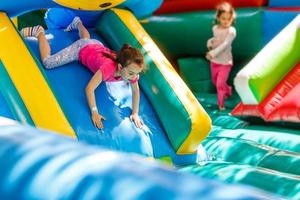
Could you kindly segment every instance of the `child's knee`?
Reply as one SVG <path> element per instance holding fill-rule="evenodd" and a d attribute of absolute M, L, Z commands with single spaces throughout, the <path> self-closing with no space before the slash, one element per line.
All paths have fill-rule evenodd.
<path fill-rule="evenodd" d="M 53 68 L 52 67 L 52 66 L 51 62 L 49 58 L 46 58 L 42 61 L 44 68 L 49 69 Z"/>
<path fill-rule="evenodd" d="M 225 90 L 226 88 L 226 81 L 221 79 L 218 79 L 216 83 L 216 87 L 220 90 Z"/>

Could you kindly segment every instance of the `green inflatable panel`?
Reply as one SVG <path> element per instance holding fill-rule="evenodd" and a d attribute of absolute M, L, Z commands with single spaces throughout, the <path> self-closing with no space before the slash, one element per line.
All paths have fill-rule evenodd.
<path fill-rule="evenodd" d="M 210 64 L 206 59 L 199 57 L 198 58 L 194 57 L 188 57 L 186 58 L 181 58 L 177 60 L 178 62 L 179 69 L 180 75 L 194 93 L 216 93 L 216 89 L 214 85 L 213 85 L 211 81 Z M 245 62 L 238 62 L 240 63 L 235 63 L 233 67 L 228 80 L 228 84 L 233 85 L 233 79 L 239 70 L 243 68 L 245 66 Z M 233 102 L 234 106 L 229 106 L 233 108 L 241 101 L 239 99 L 238 102 L 234 103 Z"/>
<path fill-rule="evenodd" d="M 300 199 L 300 180 L 299 176 L 283 173 L 267 169 L 260 167 L 255 167 L 247 165 L 225 162 L 212 161 L 212 162 L 201 163 L 198 165 L 194 165 L 179 169 L 181 171 L 188 172 L 199 175 L 199 176 L 211 179 L 216 179 L 230 183 L 240 183 L 250 185 L 276 194 L 281 195 L 286 198 L 296 199 Z"/>
<path fill-rule="evenodd" d="M 210 67 L 208 62 L 205 60 L 201 58 L 181 58 L 183 59 L 178 59 L 178 63 L 180 72 L 180 74 L 183 79 L 187 84 L 193 92 L 206 92 L 211 93 L 216 91 L 214 86 L 211 81 Z"/>
<path fill-rule="evenodd" d="M 235 87 L 244 104 L 256 105 L 262 102 L 293 67 L 300 61 L 300 44 L 300 29 L 299 31 L 300 16 L 298 16 L 264 47 L 236 76 L 234 81 Z"/>
<path fill-rule="evenodd" d="M 0 83 L 0 90 L 8 105 L 10 110 L 15 118 L 15 119 L 24 124 L 34 125 L 34 123 L 30 115 L 17 90 L 14 85 L 14 84 L 9 75 L 2 61 L 0 59 L 0 78 L 1 76 Z"/>
<path fill-rule="evenodd" d="M 218 114 L 218 112 L 216 112 L 217 114 L 216 113 L 213 117 L 212 115 L 213 123 L 215 126 L 219 126 L 223 128 L 232 129 L 236 129 L 247 128 L 249 125 L 249 123 L 238 118 L 230 116 L 226 113 L 223 115 Z"/>
<path fill-rule="evenodd" d="M 246 164 L 254 166 L 258 166 L 282 172 L 298 175 L 300 175 L 300 170 L 299 166 L 300 162 L 300 153 L 292 153 L 271 147 L 266 145 L 262 145 L 252 141 L 237 138 L 215 137 L 208 137 L 202 143 L 207 151 L 214 159 L 222 161 L 238 163 Z"/>
<path fill-rule="evenodd" d="M 254 141 L 260 144 L 268 145 L 269 146 L 283 150 L 300 153 L 300 142 L 299 144 L 300 139 L 299 130 L 279 129 L 274 128 L 269 126 L 268 127 L 256 126 L 250 126 L 245 129 L 234 129 L 236 130 L 229 129 L 225 129 L 220 127 L 214 126 L 209 136 L 212 137 L 224 137 L 237 138 Z"/>
<path fill-rule="evenodd" d="M 208 108 L 208 113 L 211 115 L 216 113 L 216 112 L 220 112 L 218 111 L 217 98 L 217 94 L 215 93 L 198 92 L 194 94 L 203 107 L 204 106 L 207 111 Z M 233 93 L 231 97 L 225 101 L 226 111 L 227 114 L 240 102 L 238 97 L 236 93 Z M 225 111 L 221 113 L 217 113 L 218 114 L 223 114 Z M 210 110 L 213 113 L 209 113 Z"/>
<path fill-rule="evenodd" d="M 279 42 L 275 46 L 279 49 L 275 49 L 270 46 L 266 46 L 266 51 L 264 51 L 265 55 L 260 55 L 266 59 L 265 62 L 261 63 L 261 70 L 255 74 L 251 76 L 249 81 L 249 85 L 253 92 L 258 102 L 261 102 L 284 76 L 299 62 L 300 58 L 300 30 L 294 31 L 296 32 L 288 31 L 286 33 L 286 40 L 283 44 L 282 40 L 278 40 L 274 39 L 275 42 Z M 268 82 L 270 84 L 264 84 Z M 298 21 L 300 21 L 300 16 L 299 19 Z M 255 64 L 255 62 L 252 63 Z"/>
<path fill-rule="evenodd" d="M 34 11 L 31 12 L 27 13 L 26 13 L 18 17 L 18 29 L 21 30 L 23 28 L 30 26 L 42 25 L 45 29 L 47 28 L 44 18 L 46 10 L 38 10 Z"/>
<path fill-rule="evenodd" d="M 209 63 L 207 60 L 200 58 L 180 58 L 182 59 L 178 59 L 178 63 L 180 71 L 184 77 L 186 77 L 190 79 L 190 81 L 197 80 L 197 81 L 206 80 L 211 80 L 210 68 Z"/>
<path fill-rule="evenodd" d="M 189 56 L 204 56 L 207 51 L 206 43 L 209 38 L 212 37 L 212 24 L 214 19 L 215 13 L 214 11 L 202 11 L 200 12 L 195 12 L 154 16 L 153 16 L 142 21 L 141 22 L 145 29 L 150 34 L 157 44 L 168 57 L 177 58 Z M 238 61 L 251 58 L 263 47 L 262 28 L 262 10 L 254 8 L 237 9 L 237 18 L 235 26 L 237 31 L 237 37 L 233 44 L 233 53 L 236 60 Z"/>

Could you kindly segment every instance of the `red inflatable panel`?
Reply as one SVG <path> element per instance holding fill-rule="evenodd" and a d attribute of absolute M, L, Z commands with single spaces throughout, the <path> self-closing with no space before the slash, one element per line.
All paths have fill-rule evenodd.
<path fill-rule="evenodd" d="M 233 110 L 231 113 L 232 116 L 249 116 L 262 117 L 259 110 L 258 111 L 258 106 L 256 105 L 246 105 L 242 103 L 239 103 Z"/>
<path fill-rule="evenodd" d="M 231 114 L 234 116 L 253 116 L 260 117 L 266 121 L 279 121 L 300 122 L 300 64 L 299 62 L 286 76 L 275 88 L 266 98 L 265 100 L 258 105 L 244 105 L 241 103 L 237 105 L 234 109 Z"/>
<path fill-rule="evenodd" d="M 287 107 L 283 105 L 286 100 L 286 98 L 291 98 L 292 92 L 295 92 L 295 87 L 299 87 L 298 86 L 300 82 L 300 64 L 299 62 L 286 76 L 274 89 L 267 97 L 259 106 L 259 109 L 266 119 L 270 120 L 274 117 L 269 116 L 274 112 L 278 112 L 283 114 L 280 110 L 282 106 L 286 108 Z M 298 93 L 298 99 L 300 99 L 300 93 Z M 296 97 L 294 101 L 298 101 Z"/>
<path fill-rule="evenodd" d="M 193 11 L 206 10 L 215 9 L 216 5 L 224 0 L 164 0 L 163 5 L 162 3 L 161 7 L 154 13 L 157 14 L 176 13 Z M 267 0 L 228 0 L 235 8 L 242 7 L 257 7 L 264 6 L 267 4 Z"/>
<path fill-rule="evenodd" d="M 296 122 L 300 122 L 300 82 L 298 82 L 297 86 L 292 89 L 285 97 L 277 107 L 277 109 L 269 116 L 268 117 L 267 121 L 283 121 Z"/>

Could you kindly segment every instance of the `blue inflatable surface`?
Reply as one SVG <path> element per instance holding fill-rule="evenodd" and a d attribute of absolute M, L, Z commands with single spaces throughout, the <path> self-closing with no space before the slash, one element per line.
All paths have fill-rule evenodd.
<path fill-rule="evenodd" d="M 56 8 L 51 8 L 46 12 L 45 19 L 48 29 L 63 29 L 69 25 L 75 16 L 79 16 L 85 26 L 90 28 L 95 27 L 97 21 L 103 12 L 101 11 L 91 11 L 77 10 L 66 8 L 58 8 L 54 7 Z M 117 7 L 122 8 L 126 8 L 132 11 L 137 18 L 141 18 L 149 16 L 157 9 L 159 8 L 163 1 L 164 0 L 127 0 L 122 4 Z"/>
<path fill-rule="evenodd" d="M 13 0 L 15 1 L 0 0 L 0 10 L 6 12 L 10 17 L 14 17 L 30 11 L 40 9 L 53 8 L 54 16 L 57 14 L 63 14 L 63 16 L 70 14 L 69 12 L 65 13 L 61 12 L 61 10 L 56 11 L 57 8 L 67 8 L 62 6 L 54 1 L 50 0 Z M 163 1 L 164 0 L 125 0 L 122 4 L 117 7 L 121 8 L 128 9 L 134 13 L 137 18 L 141 18 L 146 17 L 152 14 L 155 10 L 159 8 Z M 85 20 L 92 22 L 96 19 L 93 17 L 102 11 L 97 11 L 89 13 L 85 11 L 72 9 L 75 14 L 81 16 Z M 84 4 L 84 2 L 76 2 L 80 3 Z M 56 17 L 59 18 L 59 15 Z"/>
<path fill-rule="evenodd" d="M 1 104 L 0 112 L 0 116 L 6 117 L 12 119 L 16 119 L 13 116 L 13 115 L 10 110 L 8 105 L 7 104 L 7 103 L 2 94 L 0 90 L 0 106 Z"/>
<path fill-rule="evenodd" d="M 268 10 L 264 10 L 263 13 L 263 36 L 264 44 L 266 44 L 272 39 L 299 14 L 299 12 L 293 11 L 278 11 Z"/>
<path fill-rule="evenodd" d="M 296 7 L 300 6 L 300 1 L 298 0 L 269 0 L 269 6 L 272 7 Z"/>
<path fill-rule="evenodd" d="M 55 134 L 28 127 L 17 125 L 11 125 L 9 126 L 0 126 L 0 199 L 21 199 L 32 200 L 41 199 L 45 200 L 56 199 L 86 199 L 90 200 L 103 199 L 182 199 L 190 200 L 201 199 L 217 200 L 222 199 L 229 199 L 233 200 L 238 199 L 277 199 L 277 198 L 251 188 L 241 186 L 227 185 L 204 179 L 188 174 L 176 172 L 157 163 L 148 161 L 138 157 L 133 157 L 123 153 L 118 153 L 99 148 L 78 143 L 68 138 Z"/>
<path fill-rule="evenodd" d="M 104 130 L 97 129 L 93 124 L 90 117 L 90 112 L 86 101 L 85 88 L 93 73 L 77 62 L 72 63 L 52 70 L 45 70 L 49 83 L 52 89 L 60 103 L 62 108 L 76 133 L 79 140 L 91 144 L 104 146 L 111 149 L 135 153 L 157 158 L 165 157 L 166 156 L 171 157 L 174 163 L 179 165 L 195 163 L 199 159 L 204 160 L 206 157 L 205 151 L 200 147 L 198 155 L 202 158 L 197 157 L 197 153 L 189 155 L 177 155 L 171 146 L 150 103 L 141 90 L 140 111 L 140 115 L 145 124 L 142 130 L 136 128 L 129 118 L 131 111 L 131 94 L 130 87 L 122 81 L 111 83 L 102 83 L 97 89 L 95 93 L 97 101 L 97 105 L 101 113 L 107 118 L 104 122 Z M 47 37 L 54 53 L 62 49 L 78 39 L 77 32 L 66 33 L 61 30 L 52 30 L 47 32 Z M 37 57 L 39 57 L 38 47 L 36 39 L 27 39 L 27 41 Z M 97 34 L 90 30 L 91 36 L 106 44 Z"/>
<path fill-rule="evenodd" d="M 163 1 L 164 0 L 150 0 L 152 1 L 146 0 L 127 0 L 120 6 L 121 8 L 124 7 L 130 9 L 134 14 L 137 18 L 141 18 L 149 16 L 156 10 L 160 7 Z"/>
<path fill-rule="evenodd" d="M 51 8 L 49 9 L 48 9 L 45 15 L 45 21 L 48 28 L 49 29 L 63 29 L 65 28 L 71 23 L 75 16 L 79 16 L 85 26 L 89 28 L 94 27 L 97 21 L 101 15 L 103 11 L 96 11 L 94 12 L 90 11 L 86 11 L 76 10 L 65 8 Z"/>

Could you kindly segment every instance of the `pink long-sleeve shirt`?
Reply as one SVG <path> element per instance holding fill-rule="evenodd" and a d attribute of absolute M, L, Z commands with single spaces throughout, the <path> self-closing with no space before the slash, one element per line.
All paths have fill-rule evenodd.
<path fill-rule="evenodd" d="M 111 54 L 115 56 L 115 54 L 109 49 L 105 47 L 101 44 L 95 43 L 97 44 L 89 44 L 82 48 L 79 52 L 79 61 L 84 65 L 91 71 L 95 73 L 99 70 L 101 71 L 102 75 L 102 80 L 108 82 L 124 80 L 121 76 L 117 77 L 116 78 L 115 73 L 117 69 L 117 62 L 105 56 L 103 53 L 106 53 Z M 134 79 L 129 82 L 134 83 L 138 81 L 139 77 L 138 74 Z"/>
<path fill-rule="evenodd" d="M 232 26 L 228 28 L 222 28 L 217 25 L 216 24 L 213 28 L 213 37 L 208 40 L 207 45 L 208 48 L 213 48 L 209 52 L 211 55 L 213 57 L 211 61 L 215 63 L 227 65 L 233 65 L 232 48 L 232 43 L 236 36 L 236 29 Z"/>

